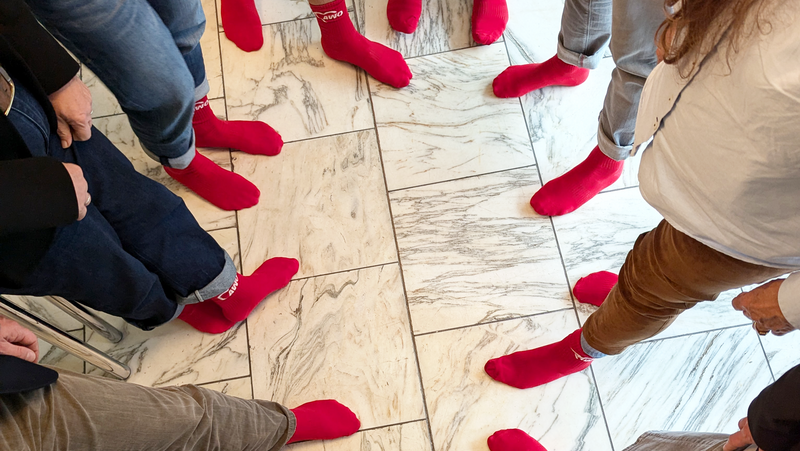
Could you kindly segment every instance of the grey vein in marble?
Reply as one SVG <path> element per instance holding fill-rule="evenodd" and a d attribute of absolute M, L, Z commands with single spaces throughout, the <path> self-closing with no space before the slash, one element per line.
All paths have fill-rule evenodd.
<path fill-rule="evenodd" d="M 264 26 L 265 43 L 261 50 L 245 54 L 225 38 L 221 43 L 228 113 L 230 120 L 261 120 L 275 128 L 287 142 L 305 138 L 366 129 L 374 126 L 364 72 L 349 64 L 332 60 L 325 55 L 320 44 L 320 32 L 314 18 Z"/>
<path fill-rule="evenodd" d="M 485 450 L 487 437 L 499 429 L 520 428 L 538 440 L 549 450 L 581 449 L 598 451 L 611 450 L 595 388 L 588 370 L 536 388 L 521 390 L 493 381 L 482 369 L 488 359 L 544 345 L 559 340 L 577 328 L 574 312 L 569 310 L 426 335 L 416 339 L 434 444 L 436 451 Z"/>
<path fill-rule="evenodd" d="M 415 76 L 408 87 L 398 90 L 385 85 L 377 85 L 372 92 L 375 114 L 388 183 L 389 191 L 413 186 L 530 165 L 535 163 L 519 102 L 515 99 L 498 99 L 491 91 L 491 79 L 508 64 L 504 46 L 500 44 L 475 48 L 409 60 L 409 65 Z"/>
<path fill-rule="evenodd" d="M 644 431 L 655 430 L 734 432 L 739 419 L 745 416 L 750 402 L 772 379 L 766 360 L 754 331 L 746 326 L 634 345 L 619 356 L 602 358 L 592 364 L 614 446 L 620 448 L 629 445 Z"/>
<path fill-rule="evenodd" d="M 254 397 L 262 399 L 269 399 L 292 407 L 316 399 L 334 398 L 357 412 L 363 429 L 421 419 L 424 415 L 418 373 L 398 265 L 394 264 L 296 281 L 270 297 L 248 318 Z"/>
<path fill-rule="evenodd" d="M 301 266 L 296 278 L 397 261 L 391 222 L 375 135 L 372 131 L 347 134 L 287 144 L 281 155 L 274 158 L 237 154 L 235 162 L 236 172 L 255 183 L 263 193 L 258 206 L 238 212 L 245 275 L 249 274 L 268 258 L 279 256 L 298 258 Z"/>
<path fill-rule="evenodd" d="M 528 204 L 529 195 L 538 188 L 538 175 L 533 167 L 393 192 L 390 196 L 400 254 L 415 333 L 426 332 L 572 307 L 550 219 L 537 216 Z"/>

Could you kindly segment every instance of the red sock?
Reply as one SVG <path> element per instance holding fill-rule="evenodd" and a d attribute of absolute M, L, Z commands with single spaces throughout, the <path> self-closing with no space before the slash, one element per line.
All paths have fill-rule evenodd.
<path fill-rule="evenodd" d="M 581 329 L 578 329 L 561 341 L 531 350 L 518 352 L 488 361 L 485 366 L 486 373 L 495 380 L 520 389 L 535 387 L 583 370 L 589 366 L 592 360 L 583 350 L 580 343 Z"/>
<path fill-rule="evenodd" d="M 277 257 L 266 261 L 249 276 L 237 275 L 237 279 L 228 291 L 212 299 L 216 304 L 220 306 L 225 317 L 232 321 L 237 322 L 244 320 L 259 303 L 269 294 L 284 287 L 290 282 L 291 278 L 299 270 L 299 263 L 296 259 Z"/>
<path fill-rule="evenodd" d="M 223 333 L 233 327 L 236 323 L 225 318 L 219 306 L 212 302 L 203 302 L 199 303 L 186 305 L 178 318 L 184 321 L 196 329 L 204 333 L 217 334 Z"/>
<path fill-rule="evenodd" d="M 253 184 L 240 175 L 219 167 L 209 159 L 198 152 L 188 167 L 184 169 L 164 168 L 168 175 L 214 205 L 224 210 L 238 210 L 251 207 L 258 203 L 260 192 Z"/>
<path fill-rule="evenodd" d="M 387 16 L 391 27 L 395 30 L 404 33 L 412 33 L 416 30 L 421 14 L 422 4 L 421 0 L 389 0 L 387 8 Z"/>
<path fill-rule="evenodd" d="M 599 147 L 595 147 L 587 158 L 577 166 L 561 176 L 547 183 L 532 196 L 530 203 L 536 212 L 545 216 L 559 216 L 572 212 L 590 200 L 601 191 L 615 182 L 621 175 L 624 162 L 614 160 L 603 154 Z"/>
<path fill-rule="evenodd" d="M 513 66 L 509 67 L 493 80 L 493 90 L 496 96 L 501 98 L 520 97 L 532 91 L 549 86 L 578 86 L 588 78 L 589 69 L 577 67 L 563 62 L 556 55 L 544 62 Z"/>
<path fill-rule="evenodd" d="M 281 136 L 267 124 L 259 121 L 228 121 L 219 119 L 210 108 L 207 96 L 195 103 L 195 110 L 192 123 L 195 133 L 196 147 L 216 147 L 236 149 L 250 154 L 274 156 L 280 153 L 283 143 Z"/>
<path fill-rule="evenodd" d="M 495 432 L 487 441 L 490 451 L 547 451 L 542 445 L 523 431 L 518 429 L 507 429 Z"/>
<path fill-rule="evenodd" d="M 501 36 L 504 31 L 509 18 L 506 0 L 474 0 L 472 16 L 472 36 L 474 41 L 480 44 L 490 44 L 494 42 Z"/>
<path fill-rule="evenodd" d="M 618 277 L 616 274 L 606 271 L 600 271 L 588 275 L 580 279 L 575 285 L 573 289 L 573 293 L 575 297 L 579 302 L 591 304 L 599 307 L 604 301 L 613 287 L 617 283 Z"/>
<path fill-rule="evenodd" d="M 296 420 L 296 428 L 294 434 L 286 444 L 302 441 L 315 440 L 325 440 L 338 438 L 351 435 L 358 431 L 360 427 L 360 422 L 354 413 L 347 407 L 334 400 L 320 400 L 309 402 L 290 410 L 294 413 Z"/>
<path fill-rule="evenodd" d="M 310 5 L 316 16 L 322 33 L 321 43 L 326 54 L 331 58 L 349 63 L 360 67 L 377 80 L 397 88 L 405 87 L 409 84 L 412 75 L 401 54 L 396 51 L 367 39 L 356 31 L 347 12 L 345 0 L 336 0 L 322 5 Z"/>
<path fill-rule="evenodd" d="M 221 18 L 224 31 L 226 37 L 236 44 L 242 51 L 251 52 L 260 49 L 263 45 L 263 35 L 261 21 L 256 8 L 254 0 L 221 0 Z"/>

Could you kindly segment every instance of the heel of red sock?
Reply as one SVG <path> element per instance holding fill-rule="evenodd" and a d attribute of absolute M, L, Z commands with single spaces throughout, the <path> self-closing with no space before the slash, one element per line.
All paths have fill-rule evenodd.
<path fill-rule="evenodd" d="M 184 169 L 164 168 L 168 175 L 214 205 L 224 210 L 232 211 L 252 207 L 258 203 L 260 192 L 257 187 L 241 176 L 218 166 L 202 154 L 197 152 L 190 165 Z"/>

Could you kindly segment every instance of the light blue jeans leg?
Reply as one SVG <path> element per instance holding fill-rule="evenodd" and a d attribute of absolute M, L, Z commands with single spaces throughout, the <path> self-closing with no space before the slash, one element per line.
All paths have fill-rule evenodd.
<path fill-rule="evenodd" d="M 591 69 L 596 68 L 604 56 L 605 49 L 611 39 L 612 19 L 612 0 L 566 0 L 562 15 L 561 30 L 559 34 L 557 54 L 561 60 L 571 65 Z"/>
<path fill-rule="evenodd" d="M 108 86 L 127 115 L 133 129 L 150 155 L 162 163 L 179 169 L 187 166 L 195 155 L 193 131 L 191 125 L 195 95 L 195 78 L 206 79 L 198 44 L 205 26 L 205 19 L 199 0 L 61 0 L 27 0 L 38 19 Z M 186 54 L 194 64 L 192 68 L 188 66 Z"/>
<path fill-rule="evenodd" d="M 663 10 L 664 4 L 663 0 L 613 0 L 613 12 L 612 35 L 610 47 L 616 66 L 612 73 L 612 77 L 599 118 L 598 135 L 598 144 L 604 154 L 615 160 L 623 160 L 628 157 L 632 148 L 635 126 L 635 121 L 642 89 L 648 75 L 657 64 L 655 40 L 656 31 L 665 18 Z"/>

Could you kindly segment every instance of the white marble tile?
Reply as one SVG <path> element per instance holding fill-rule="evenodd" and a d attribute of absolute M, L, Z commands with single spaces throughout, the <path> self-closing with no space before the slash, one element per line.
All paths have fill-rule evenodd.
<path fill-rule="evenodd" d="M 251 378 L 249 377 L 245 377 L 243 378 L 234 379 L 221 382 L 217 382 L 201 385 L 201 387 L 219 392 L 227 395 L 245 399 L 253 399 L 252 391 Z"/>
<path fill-rule="evenodd" d="M 88 67 L 82 64 L 81 79 L 89 90 L 92 97 L 92 118 L 109 116 L 116 114 L 121 114 L 122 110 L 113 94 Z M 92 122 L 97 127 L 97 120 Z"/>
<path fill-rule="evenodd" d="M 132 373 L 127 382 L 156 387 L 185 384 L 201 384 L 220 380 L 248 376 L 249 370 L 246 329 L 243 322 L 237 325 L 226 333 L 215 335 L 201 333 L 182 321 L 175 320 L 146 332 L 129 325 L 121 319 L 104 315 L 106 319 L 123 332 L 124 338 L 120 343 L 114 344 L 87 330 L 87 343 L 106 353 L 131 367 Z M 87 374 L 104 374 L 101 370 L 87 364 Z"/>
<path fill-rule="evenodd" d="M 520 390 L 492 380 L 484 371 L 483 366 L 488 359 L 548 344 L 560 340 L 578 327 L 574 312 L 569 310 L 420 336 L 416 339 L 434 444 L 436 451 L 485 450 L 488 436 L 500 429 L 520 428 L 538 440 L 549 450 L 587 450 L 598 451 L 611 449 L 596 391 L 589 370 L 584 371 L 536 388 Z"/>
<path fill-rule="evenodd" d="M 223 79 L 222 75 L 221 56 L 219 41 L 221 37 L 217 31 L 217 21 L 216 4 L 215 0 L 202 0 L 202 6 L 207 20 L 205 30 L 200 42 L 205 64 L 206 78 L 208 79 L 210 90 L 208 94 L 208 99 L 216 99 L 224 96 Z M 216 112 L 219 113 L 224 113 L 224 109 Z"/>
<path fill-rule="evenodd" d="M 737 327 L 723 330 L 639 344 L 632 347 L 619 356 L 600 359 L 593 363 L 594 372 L 608 425 L 615 447 L 619 449 L 632 443 L 644 432 L 650 430 L 734 432 L 739 419 L 745 416 L 750 402 L 772 379 L 755 332 L 747 327 Z"/>
<path fill-rule="evenodd" d="M 370 451 L 431 451 L 431 445 L 426 421 L 416 421 L 399 425 L 359 432 L 349 437 L 328 441 L 312 441 L 293 444 L 286 447 L 287 451 L 351 451 L 355 450 Z"/>
<path fill-rule="evenodd" d="M 415 333 L 427 332 L 573 307 L 549 218 L 538 217 L 528 205 L 527 199 L 538 186 L 538 175 L 533 167 L 393 192 L 390 196 L 401 261 Z"/>
<path fill-rule="evenodd" d="M 39 338 L 39 363 L 78 373 L 84 373 L 84 361 L 81 359 L 72 355 L 61 349 L 56 347 Z M 70 335 L 80 340 L 84 340 L 84 331 L 81 329 L 69 332 Z"/>
<path fill-rule="evenodd" d="M 461 49 L 477 45 L 471 38 L 471 27 L 472 1 L 468 0 L 422 0 L 422 12 L 418 26 L 414 33 L 406 34 L 394 31 L 389 24 L 387 16 L 387 8 L 388 0 L 355 0 L 355 6 L 359 20 L 358 27 L 367 38 L 399 51 L 407 58 Z"/>
<path fill-rule="evenodd" d="M 248 319 L 249 337 L 254 396 L 260 399 L 269 399 L 291 407 L 316 399 L 336 399 L 353 410 L 361 420 L 362 429 L 366 429 L 420 419 L 424 416 L 420 384 L 398 264 L 382 266 L 296 281 L 267 299 Z"/>
<path fill-rule="evenodd" d="M 265 44 L 259 51 L 244 53 L 226 39 L 221 40 L 227 104 L 229 119 L 246 120 L 260 120 L 269 124 L 288 141 L 365 129 L 374 127 L 365 74 L 351 65 L 328 58 L 323 52 L 320 42 L 320 32 L 314 18 L 264 26 Z"/>
<path fill-rule="evenodd" d="M 239 225 L 245 274 L 250 274 L 267 258 L 281 256 L 298 258 L 301 266 L 296 278 L 397 261 L 396 251 L 381 167 L 374 131 L 367 131 L 287 144 L 279 157 L 271 158 L 235 153 L 235 170 L 256 184 L 263 194 L 258 206 L 239 212 Z"/>
<path fill-rule="evenodd" d="M 522 112 L 517 99 L 501 99 L 494 96 L 491 90 L 491 79 L 508 64 L 504 45 L 502 43 L 408 60 L 415 77 L 407 88 L 399 90 L 380 84 L 374 85 L 372 95 L 389 191 L 408 187 L 535 164 Z"/>
<path fill-rule="evenodd" d="M 82 328 L 83 324 L 76 320 L 47 300 L 43 298 L 34 296 L 20 296 L 3 294 L 3 297 L 26 311 L 31 313 L 63 331 L 68 331 Z"/>
<path fill-rule="evenodd" d="M 236 220 L 234 212 L 221 210 L 198 196 L 168 176 L 160 164 L 145 154 L 125 115 L 119 115 L 95 120 L 94 125 L 99 131 L 107 136 L 111 142 L 115 144 L 119 150 L 129 158 L 137 171 L 164 185 L 174 193 L 182 197 L 189 209 L 204 229 L 211 230 L 235 226 Z M 204 150 L 200 151 L 224 169 L 231 169 L 230 152 L 226 150 Z M 224 101 L 220 99 L 211 101 L 212 108 L 216 111 L 224 113 Z"/>
<path fill-rule="evenodd" d="M 234 262 L 239 273 L 241 273 L 241 265 L 239 247 L 238 232 L 236 227 L 216 230 L 209 232 L 209 233 L 217 242 L 230 256 Z"/>
<path fill-rule="evenodd" d="M 800 347 L 800 332 L 795 331 L 783 336 L 777 336 L 770 334 L 760 338 L 762 344 L 770 365 L 773 374 L 776 379 L 780 377 L 795 366 L 800 365 L 800 355 L 797 351 Z"/>
<path fill-rule="evenodd" d="M 511 63 L 515 65 L 542 62 L 556 54 L 558 38 L 561 27 L 561 18 L 565 0 L 542 0 L 534 2 L 526 0 L 507 0 L 509 12 L 509 20 L 504 35 Z"/>

